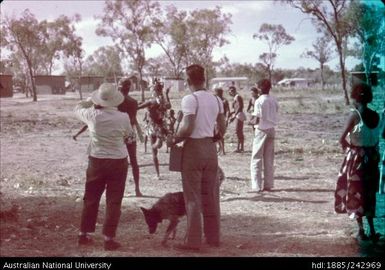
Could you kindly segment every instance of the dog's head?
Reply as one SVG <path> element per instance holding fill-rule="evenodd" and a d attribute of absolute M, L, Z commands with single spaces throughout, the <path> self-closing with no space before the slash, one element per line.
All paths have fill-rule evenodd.
<path fill-rule="evenodd" d="M 162 221 L 158 212 L 152 209 L 148 209 L 141 207 L 140 208 L 142 211 L 145 218 L 145 220 L 148 226 L 149 232 L 151 234 L 155 233 L 157 228 L 158 223 Z"/>

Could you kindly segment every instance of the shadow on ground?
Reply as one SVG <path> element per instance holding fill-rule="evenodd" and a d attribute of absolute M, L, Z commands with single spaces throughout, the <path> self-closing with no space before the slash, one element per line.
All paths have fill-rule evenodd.
<path fill-rule="evenodd" d="M 222 214 L 221 220 L 222 244 L 220 248 L 210 248 L 205 245 L 200 253 L 181 252 L 174 249 L 173 244 L 182 242 L 187 219 L 183 217 L 178 227 L 177 239 L 169 241 L 169 247 L 162 247 L 160 243 L 168 222 L 163 222 L 158 228 L 157 234 L 149 235 L 141 212 L 136 204 L 146 202 L 147 198 L 125 198 L 118 233 L 119 240 L 123 245 L 122 249 L 113 253 L 105 252 L 102 248 L 103 239 L 101 233 L 104 214 L 104 201 L 100 207 L 96 232 L 94 236 L 96 242 L 94 247 L 83 249 L 77 248 L 77 238 L 82 202 L 71 197 L 36 197 L 38 196 L 12 198 L 12 204 L 17 205 L 19 209 L 13 219 L 1 220 L 0 228 L 2 233 L 0 249 L 2 256 L 30 257 L 91 256 L 173 256 L 218 256 L 222 257 L 243 256 L 352 256 L 359 254 L 363 256 L 378 256 L 378 249 L 365 245 L 358 246 L 349 236 L 330 237 L 331 233 L 327 231 L 302 232 L 295 219 L 283 218 L 276 219 L 269 216 L 251 216 L 247 213 L 235 214 Z M 247 198 L 231 198 L 241 200 L 281 202 L 294 201 L 300 201 L 292 198 L 266 198 L 262 196 Z M 312 203 L 322 203 L 325 201 L 308 201 Z"/>

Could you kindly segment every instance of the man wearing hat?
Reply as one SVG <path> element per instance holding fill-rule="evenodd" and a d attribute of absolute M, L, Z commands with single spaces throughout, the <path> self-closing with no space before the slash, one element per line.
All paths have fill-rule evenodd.
<path fill-rule="evenodd" d="M 86 175 L 85 193 L 78 242 L 79 245 L 89 245 L 94 243 L 88 234 L 95 231 L 95 227 L 100 200 L 105 189 L 106 191 L 106 213 L 103 227 L 104 245 L 104 250 L 115 250 L 119 248 L 120 244 L 114 240 L 120 216 L 121 210 L 120 210 L 124 192 L 128 166 L 127 158 L 128 154 L 125 142 L 127 139 L 134 136 L 134 132 L 132 128 L 127 114 L 118 111 L 117 106 L 123 102 L 124 98 L 122 94 L 117 90 L 113 84 L 105 83 L 100 86 L 98 90 L 92 93 L 91 98 L 86 101 L 82 101 L 75 107 L 74 111 L 77 118 L 87 124 L 91 141 L 88 148 L 89 160 Z"/>

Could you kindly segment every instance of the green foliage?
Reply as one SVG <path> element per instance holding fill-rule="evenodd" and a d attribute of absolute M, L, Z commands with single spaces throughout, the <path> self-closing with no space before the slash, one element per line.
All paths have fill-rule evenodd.
<path fill-rule="evenodd" d="M 328 36 L 324 36 L 322 37 L 318 37 L 316 41 L 312 44 L 314 50 L 310 50 L 306 49 L 306 50 L 301 56 L 303 57 L 312 58 L 316 60 L 320 65 L 320 66 L 321 88 L 324 89 L 325 80 L 324 77 L 324 64 L 331 60 L 332 54 L 332 49 L 330 46 L 330 37 Z"/>
<path fill-rule="evenodd" d="M 349 96 L 347 92 L 347 83 L 345 63 L 345 58 L 347 49 L 345 45 L 349 36 L 352 31 L 349 19 L 347 13 L 350 1 L 348 0 L 297 0 L 299 1 L 282 0 L 285 2 L 304 13 L 310 15 L 313 20 L 313 24 L 317 27 L 318 31 L 330 35 L 336 47 L 335 47 L 339 57 L 341 78 L 342 78 L 342 86 L 346 104 L 349 105 Z"/>
<path fill-rule="evenodd" d="M 176 7 L 172 5 L 166 7 L 166 14 L 162 18 L 158 18 L 155 24 L 156 29 L 155 34 L 155 40 L 157 44 L 161 47 L 165 54 L 166 58 L 165 60 L 169 62 L 171 70 L 171 74 L 166 74 L 173 77 L 178 78 L 182 77 L 183 67 L 185 64 L 187 56 L 189 49 L 188 39 L 186 39 L 186 34 L 188 26 L 186 21 L 187 19 L 187 12 L 183 11 L 178 11 Z M 152 62 L 152 68 L 154 68 L 154 58 Z"/>
<path fill-rule="evenodd" d="M 122 76 L 123 74 L 121 63 L 121 59 L 119 50 L 113 46 L 108 46 L 104 47 L 101 47 L 94 52 L 93 55 L 89 56 L 85 61 L 84 66 L 84 72 L 89 75 L 101 76 L 106 77 L 110 77 L 114 78 L 115 77 Z"/>
<path fill-rule="evenodd" d="M 291 35 L 287 34 L 285 28 L 281 25 L 276 25 L 264 23 L 261 26 L 258 33 L 255 33 L 253 36 L 254 39 L 258 39 L 263 42 L 267 44 L 269 51 L 261 54 L 258 58 L 261 60 L 264 67 L 268 74 L 270 81 L 272 78 L 272 74 L 276 58 L 277 58 L 277 53 L 278 49 L 285 45 L 289 45 L 295 39 Z"/>
<path fill-rule="evenodd" d="M 350 19 L 352 30 L 353 28 L 353 35 L 357 38 L 359 42 L 355 43 L 355 46 L 353 54 L 360 59 L 361 58 L 364 69 L 367 74 L 367 79 L 369 74 L 376 68 L 376 64 L 378 64 L 378 55 L 385 55 L 385 7 L 365 3 L 353 2 L 350 6 L 348 15 Z"/>
<path fill-rule="evenodd" d="M 72 21 L 78 22 L 81 16 L 77 15 L 72 19 L 66 16 L 62 15 L 54 21 L 50 22 L 46 21 L 47 20 L 41 22 L 42 29 L 43 33 L 43 38 L 42 42 L 46 45 L 40 56 L 41 61 L 42 59 L 42 65 L 44 69 L 46 74 L 52 74 L 53 65 L 55 60 L 60 60 L 63 56 L 68 57 L 77 55 L 81 52 L 82 38 L 75 35 L 75 28 Z"/>
<path fill-rule="evenodd" d="M 136 71 L 138 71 L 140 80 L 142 80 L 142 75 L 143 69 L 146 63 L 145 48 L 150 47 L 155 38 L 154 30 L 156 29 L 156 24 L 159 20 L 157 18 L 157 14 L 160 14 L 160 7 L 159 2 L 134 0 L 126 0 L 120 1 L 106 0 L 103 15 L 98 18 L 102 20 L 97 26 L 96 34 L 101 36 L 110 37 L 121 51 L 124 54 L 131 58 Z M 144 99 L 144 89 L 142 89 L 142 102 Z"/>
<path fill-rule="evenodd" d="M 37 101 L 36 87 L 34 81 L 33 76 L 39 74 L 51 74 L 55 61 L 60 59 L 62 55 L 70 55 L 74 54 L 81 49 L 81 38 L 75 35 L 75 29 L 72 24 L 72 19 L 65 16 L 61 16 L 53 22 L 41 21 L 40 23 L 36 18 L 27 8 L 19 18 L 5 16 L 1 26 L 2 35 L 1 42 L 2 47 L 6 47 L 13 53 L 10 57 L 13 63 L 12 67 L 14 74 L 23 74 L 16 77 L 20 80 L 24 80 L 28 79 L 28 83 L 23 82 L 27 88 L 32 88 L 33 100 Z M 79 15 L 74 20 L 80 20 Z M 27 78 L 24 74 L 28 74 Z"/>

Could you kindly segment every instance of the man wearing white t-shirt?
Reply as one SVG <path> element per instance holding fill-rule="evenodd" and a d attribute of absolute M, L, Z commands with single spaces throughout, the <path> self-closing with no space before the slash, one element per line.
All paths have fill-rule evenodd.
<path fill-rule="evenodd" d="M 182 163 L 182 179 L 187 218 L 187 231 L 184 244 L 176 246 L 178 249 L 189 250 L 200 250 L 202 242 L 202 214 L 203 216 L 203 231 L 206 239 L 206 243 L 211 246 L 219 246 L 220 242 L 220 216 L 219 193 L 219 182 L 217 178 L 218 161 L 215 143 L 213 139 L 215 123 L 217 126 L 220 134 L 223 136 L 225 132 L 225 122 L 223 104 L 218 98 L 204 88 L 205 83 L 204 68 L 199 65 L 192 65 L 186 68 L 187 80 L 188 86 L 193 93 L 184 97 L 181 103 L 181 107 L 183 114 L 183 119 L 181 125 L 175 137 L 168 137 L 168 144 L 170 145 L 184 141 Z"/>
<path fill-rule="evenodd" d="M 278 122 L 278 103 L 276 99 L 269 94 L 271 87 L 271 81 L 264 79 L 258 82 L 258 85 L 261 90 L 262 94 L 255 102 L 253 116 L 257 117 L 259 121 L 255 128 L 255 136 L 254 136 L 252 152 L 250 168 L 251 172 L 251 187 L 253 191 L 270 191 L 274 186 L 274 149 L 275 127 Z M 264 179 L 262 181 L 262 166 L 263 168 Z"/>

